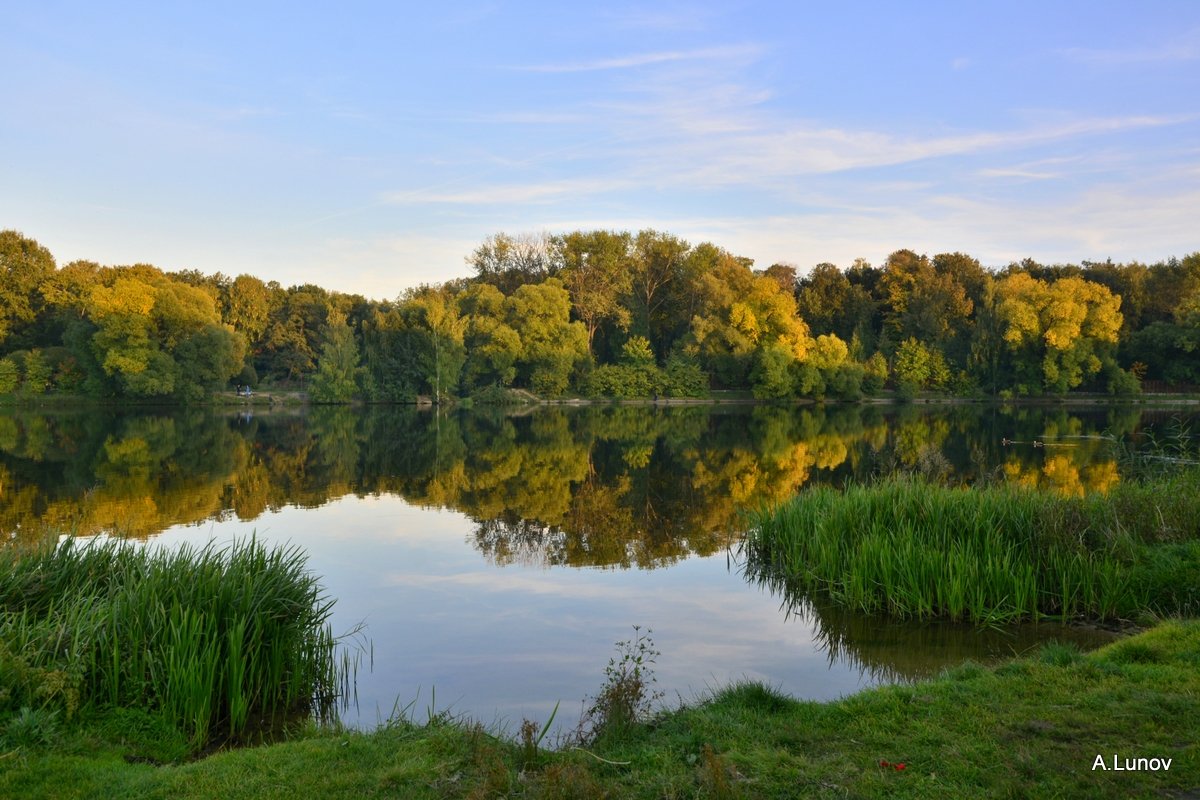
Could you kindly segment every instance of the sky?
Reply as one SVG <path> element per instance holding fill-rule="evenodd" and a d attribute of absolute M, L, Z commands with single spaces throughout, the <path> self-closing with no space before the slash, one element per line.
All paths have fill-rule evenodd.
<path fill-rule="evenodd" d="M 892 250 L 969 253 L 990 267 L 1029 257 L 1046 264 L 1111 259 L 1151 262 L 1200 250 L 1200 2 L 1007 2 L 433 3 L 73 3 L 0 1 L 0 229 L 16 229 L 52 250 L 60 265 L 77 259 L 260 276 L 287 285 L 309 283 L 386 300 L 413 286 L 472 274 L 465 259 L 488 235 L 595 229 L 670 231 L 694 244 L 708 240 L 765 267 L 786 261 L 805 271 L 818 262 L 880 264 Z"/>

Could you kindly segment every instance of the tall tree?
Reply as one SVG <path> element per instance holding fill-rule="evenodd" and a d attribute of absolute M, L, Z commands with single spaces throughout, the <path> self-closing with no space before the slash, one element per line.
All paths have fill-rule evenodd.
<path fill-rule="evenodd" d="M 611 322 L 622 329 L 627 328 L 632 317 L 621 301 L 631 288 L 632 273 L 630 252 L 631 238 L 628 232 L 597 231 L 577 232 L 564 235 L 559 241 L 563 264 L 561 275 L 563 284 L 569 292 L 575 314 L 584 324 L 587 332 L 588 351 L 594 353 L 593 345 L 597 331 L 602 324 Z"/>
<path fill-rule="evenodd" d="M 853 328 L 848 332 L 843 329 L 850 294 L 852 287 L 846 275 L 835 264 L 824 262 L 814 266 L 804 278 L 800 279 L 795 289 L 798 312 L 808 325 L 813 335 L 835 333 L 846 339 L 850 338 Z"/>
<path fill-rule="evenodd" d="M 557 274 L 561 266 L 561 256 L 553 240 L 547 234 L 525 234 L 514 237 L 501 232 L 486 239 L 465 261 L 475 270 L 478 281 L 496 286 L 502 293 L 509 294 L 525 283 L 538 283 Z"/>
<path fill-rule="evenodd" d="M 688 243 L 670 234 L 647 229 L 639 232 L 633 242 L 631 284 L 639 319 L 638 329 L 659 353 L 663 353 L 669 334 L 669 321 L 663 319 L 663 311 L 669 298 L 668 291 L 673 281 L 679 278 L 689 251 Z"/>
<path fill-rule="evenodd" d="M 360 364 L 358 348 L 354 335 L 343 313 L 335 309 L 330 312 L 324 333 L 325 339 L 309 389 L 311 398 L 317 403 L 345 403 L 357 394 L 363 370 Z"/>
<path fill-rule="evenodd" d="M 910 250 L 899 250 L 889 256 L 881 280 L 881 288 L 886 299 L 884 316 L 886 332 L 890 341 L 896 343 L 913 338 L 946 354 L 955 354 L 959 368 L 965 365 L 971 313 L 974 307 L 965 287 L 958 279 L 958 273 L 967 274 L 961 267 L 968 259 L 958 254 L 942 257 L 942 271 L 924 255 L 919 256 Z"/>
<path fill-rule="evenodd" d="M 447 395 L 457 391 L 466 355 L 464 345 L 464 336 L 467 319 L 461 315 L 454 295 L 445 288 L 424 287 L 413 294 L 410 302 L 421 320 L 432 347 L 433 362 L 429 382 L 434 402 L 440 402 Z"/>

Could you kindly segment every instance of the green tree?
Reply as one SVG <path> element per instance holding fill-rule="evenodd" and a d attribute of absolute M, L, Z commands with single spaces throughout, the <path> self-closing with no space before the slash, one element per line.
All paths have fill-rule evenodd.
<path fill-rule="evenodd" d="M 648 229 L 639 232 L 632 243 L 631 274 L 632 293 L 638 321 L 637 330 L 648 339 L 652 346 L 660 352 L 667 346 L 672 326 L 664 313 L 670 298 L 670 289 L 673 283 L 681 278 L 689 249 L 689 243 L 669 234 Z"/>
<path fill-rule="evenodd" d="M 23 361 L 23 373 L 21 385 L 21 391 L 28 394 L 43 394 L 49 386 L 52 370 L 44 358 L 41 350 L 36 348 L 25 353 Z"/>
<path fill-rule="evenodd" d="M 417 313 L 432 348 L 432 359 L 428 376 L 429 387 L 435 402 L 441 402 L 443 398 L 457 392 L 466 355 L 464 341 L 467 319 L 461 315 L 455 297 L 449 289 L 425 287 L 415 293 L 410 302 Z"/>
<path fill-rule="evenodd" d="M 505 302 L 506 323 L 517 333 L 522 344 L 522 353 L 517 365 L 519 383 L 541 394 L 556 396 L 565 392 L 578 369 L 590 359 L 586 326 L 570 320 L 571 298 L 561 282 L 552 278 L 540 284 L 526 284 L 517 289 Z"/>
<path fill-rule="evenodd" d="M 793 369 L 796 361 L 790 350 L 780 342 L 770 342 L 755 351 L 754 361 L 750 376 L 753 395 L 759 399 L 782 399 L 793 395 L 795 388 Z"/>
<path fill-rule="evenodd" d="M 5 395 L 14 393 L 19 385 L 20 379 L 20 371 L 17 365 L 11 356 L 0 359 L 0 395 Z"/>
<path fill-rule="evenodd" d="M 164 363 L 152 340 L 153 320 L 151 315 L 155 301 L 155 288 L 141 279 L 118 277 L 110 286 L 102 284 L 92 287 L 87 307 L 90 319 L 98 327 L 91 341 L 96 358 L 106 375 L 115 379 L 122 392 L 134 396 L 167 395 L 174 391 L 174 370 L 172 364 Z"/>
<path fill-rule="evenodd" d="M 950 378 L 950 371 L 939 349 L 931 348 L 911 336 L 903 342 L 897 350 L 895 358 L 894 370 L 897 380 L 902 386 L 904 390 L 911 391 L 924 388 L 944 389 Z"/>
<path fill-rule="evenodd" d="M 467 356 L 463 377 L 464 386 L 469 389 L 491 385 L 510 386 L 517 375 L 517 363 L 521 356 L 523 347 L 519 334 L 504 319 L 505 296 L 495 287 L 489 284 L 478 284 L 467 288 L 459 297 L 459 304 L 467 320 L 464 340 Z"/>
<path fill-rule="evenodd" d="M 390 402 L 411 402 L 424 389 L 428 372 L 429 338 L 416 318 L 415 309 L 403 306 L 398 308 L 386 305 L 372 311 L 363 324 L 363 355 L 366 369 L 364 388 L 369 400 Z"/>
<path fill-rule="evenodd" d="M 244 274 L 236 277 L 228 286 L 223 294 L 222 303 L 223 317 L 224 321 L 245 337 L 248 344 L 253 345 L 258 342 L 266 330 L 272 309 L 273 294 L 263 281 L 251 275 Z"/>
<path fill-rule="evenodd" d="M 33 323 L 41 309 L 42 299 L 39 291 L 41 286 L 55 271 L 55 262 L 51 253 L 35 241 L 13 230 L 0 231 L 0 346 L 13 334 Z"/>
<path fill-rule="evenodd" d="M 796 290 L 798 312 L 809 326 L 813 335 L 837 333 L 847 309 L 851 285 L 845 274 L 833 264 L 825 262 L 815 265 L 804 278 L 799 281 Z"/>
<path fill-rule="evenodd" d="M 597 331 L 602 324 L 611 323 L 622 329 L 627 328 L 631 320 L 631 314 L 621 301 L 631 288 L 632 277 L 631 238 L 627 232 L 598 231 L 584 232 L 577 231 L 561 237 L 559 244 L 563 266 L 561 273 L 562 283 L 569 293 L 575 314 L 585 325 L 589 353 L 594 353 L 593 345 Z"/>
<path fill-rule="evenodd" d="M 322 343 L 322 333 L 331 304 L 329 293 L 321 287 L 310 285 L 295 286 L 284 290 L 268 284 L 267 289 L 272 293 L 270 321 L 256 346 L 255 366 L 259 374 L 294 380 L 306 377 L 314 370 L 316 355 Z"/>
<path fill-rule="evenodd" d="M 915 338 L 946 355 L 954 355 L 962 367 L 965 363 L 970 331 L 970 322 L 974 304 L 958 276 L 974 277 L 973 268 L 978 268 L 978 263 L 961 254 L 940 255 L 932 262 L 924 255 L 919 256 L 910 250 L 900 250 L 890 254 L 881 279 L 881 289 L 886 300 L 884 319 L 885 330 L 891 342 L 902 342 L 909 338 Z"/>
<path fill-rule="evenodd" d="M 340 311 L 335 310 L 330 312 L 325 331 L 325 339 L 309 389 L 310 396 L 316 403 L 344 403 L 352 399 L 357 393 L 363 370 L 360 364 L 358 349 L 353 332 Z"/>

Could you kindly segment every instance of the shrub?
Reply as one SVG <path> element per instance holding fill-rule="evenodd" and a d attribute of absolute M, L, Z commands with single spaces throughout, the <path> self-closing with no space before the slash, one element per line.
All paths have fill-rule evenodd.
<path fill-rule="evenodd" d="M 661 372 L 653 365 L 637 365 L 619 364 L 617 365 L 603 365 L 595 369 L 587 379 L 586 393 L 590 395 L 621 398 L 648 397 L 659 392 L 663 382 Z"/>
<path fill-rule="evenodd" d="M 835 398 L 843 400 L 859 400 L 862 396 L 862 387 L 865 371 L 861 365 L 851 362 L 847 362 L 838 365 L 827 371 L 825 383 L 827 393 Z"/>

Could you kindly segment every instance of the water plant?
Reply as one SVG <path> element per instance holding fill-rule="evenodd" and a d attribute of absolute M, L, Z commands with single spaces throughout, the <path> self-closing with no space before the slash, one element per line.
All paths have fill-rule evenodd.
<path fill-rule="evenodd" d="M 296 714 L 334 715 L 338 698 L 347 695 L 355 664 L 350 656 L 337 657 L 338 643 L 328 623 L 333 605 L 305 567 L 305 555 L 295 546 L 268 547 L 252 539 L 222 548 L 213 546 L 149 547 L 117 540 L 67 540 L 26 551 L 0 550 L 0 672 L 6 679 L 0 698 L 0 717 L 23 707 L 61 711 L 67 719 L 83 707 L 138 707 L 162 713 L 186 733 L 194 749 L 230 738 L 241 738 Z"/>
<path fill-rule="evenodd" d="M 750 572 L 778 574 L 799 590 L 819 593 L 846 607 L 865 612 L 924 619 L 939 617 L 989 623 L 1044 616 L 1117 618 L 1149 610 L 1168 613 L 1195 611 L 1196 597 L 1176 591 L 1182 578 L 1188 586 L 1200 582 L 1200 559 L 1192 552 L 1200 538 L 1200 470 L 1116 486 L 1107 496 L 1066 497 L 1004 485 L 969 489 L 942 487 L 912 478 L 892 478 L 839 491 L 821 486 L 809 489 L 787 502 L 755 513 L 744 547 Z M 1192 558 L 1164 560 L 1155 554 L 1160 547 L 1172 546 Z"/>

